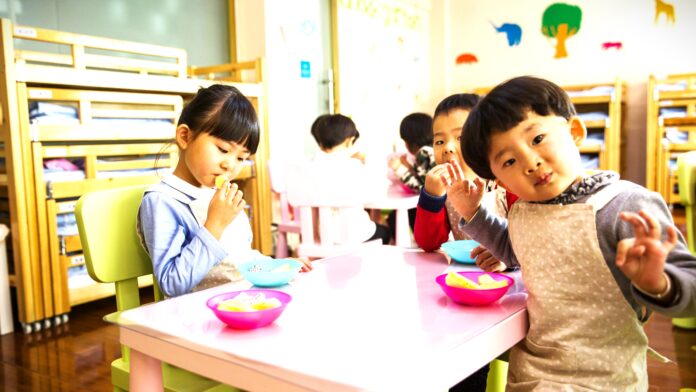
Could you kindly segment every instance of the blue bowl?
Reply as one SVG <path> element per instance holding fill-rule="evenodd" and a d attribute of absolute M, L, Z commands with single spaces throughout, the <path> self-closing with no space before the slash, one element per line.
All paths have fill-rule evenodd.
<path fill-rule="evenodd" d="M 302 267 L 302 263 L 293 259 L 270 259 L 266 260 L 257 260 L 244 263 L 238 266 L 239 271 L 243 277 L 254 285 L 260 287 L 276 287 L 285 285 L 297 275 Z M 288 265 L 287 269 L 281 267 L 286 265 Z M 273 271 L 279 268 L 283 271 Z"/>
<path fill-rule="evenodd" d="M 475 264 L 475 260 L 470 255 L 473 249 L 480 245 L 478 242 L 473 240 L 459 240 L 455 241 L 446 242 L 441 245 L 441 249 L 453 260 L 460 263 L 469 264 Z"/>

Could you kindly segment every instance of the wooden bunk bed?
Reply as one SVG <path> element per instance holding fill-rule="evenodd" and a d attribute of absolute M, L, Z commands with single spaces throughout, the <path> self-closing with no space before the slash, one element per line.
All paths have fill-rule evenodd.
<path fill-rule="evenodd" d="M 112 295 L 113 286 L 95 283 L 79 271 L 82 267 L 81 245 L 71 219 L 75 201 L 87 191 L 156 182 L 176 164 L 178 150 L 171 140 L 179 114 L 186 100 L 191 98 L 199 88 L 220 81 L 205 79 L 192 79 L 187 75 L 186 54 L 184 50 L 14 25 L 4 18 L 0 23 L 2 81 L 0 85 L 2 147 L 0 151 L 0 221 L 11 227 L 11 239 L 7 239 L 11 273 L 10 280 L 16 291 L 19 319 L 26 333 L 66 321 L 71 306 Z M 270 194 L 266 169 L 268 138 L 262 137 L 258 150 L 238 179 L 250 207 L 255 247 L 267 255 L 271 253 L 270 222 Z M 252 83 L 232 83 L 256 106 L 263 129 L 266 119 L 262 84 L 258 81 Z M 69 55 L 15 49 L 17 40 L 39 41 L 68 49 Z M 152 284 L 145 279 L 141 284 Z"/>
<path fill-rule="evenodd" d="M 649 80 L 647 94 L 648 98 L 647 111 L 646 162 L 646 184 L 649 189 L 659 192 L 668 204 L 676 204 L 680 202 L 678 191 L 677 160 L 678 155 L 685 152 L 696 150 L 696 73 L 691 74 L 676 74 L 661 78 L 651 75 Z"/>
<path fill-rule="evenodd" d="M 586 126 L 588 134 L 580 149 L 583 165 L 587 169 L 611 170 L 621 174 L 622 126 L 622 113 L 625 102 L 625 93 L 626 89 L 623 83 L 618 79 L 611 83 L 603 83 L 567 86 L 561 86 L 568 94 L 580 118 Z M 475 93 L 483 96 L 490 91 L 491 87 L 473 89 Z"/>

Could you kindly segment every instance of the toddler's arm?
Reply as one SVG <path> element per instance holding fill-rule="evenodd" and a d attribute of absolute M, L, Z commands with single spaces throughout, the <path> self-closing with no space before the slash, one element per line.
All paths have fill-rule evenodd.
<path fill-rule="evenodd" d="M 441 244 L 447 241 L 451 230 L 445 206 L 446 195 L 439 196 L 434 196 L 430 194 L 423 188 L 420 194 L 416 212 L 416 218 L 414 228 L 414 238 L 419 247 L 428 252 L 434 251 L 440 248 Z"/>
<path fill-rule="evenodd" d="M 193 216 L 188 210 L 188 206 L 165 197 L 160 192 L 150 192 L 145 195 L 141 204 L 139 216 L 143 234 L 153 266 L 153 273 L 163 293 L 169 297 L 176 296 L 190 292 L 208 274 L 209 270 L 226 257 L 226 253 L 215 237 L 206 228 L 199 228 Z"/>
<path fill-rule="evenodd" d="M 637 186 L 634 190 L 628 191 L 617 197 L 617 201 L 609 204 L 598 212 L 597 228 L 601 247 L 614 248 L 616 266 L 628 281 L 626 286 L 635 301 L 653 311 L 657 311 L 670 317 L 692 317 L 696 312 L 696 257 L 690 253 L 681 234 L 674 229 L 671 213 L 660 195 Z M 645 276 L 638 275 L 631 269 L 636 261 L 645 261 L 651 264 L 638 264 L 649 268 Z M 666 292 L 659 292 L 661 298 L 655 298 L 646 293 L 656 293 L 658 289 L 665 289 L 663 279 L 669 279 L 670 290 Z M 664 256 L 657 253 L 660 258 L 655 258 L 656 252 L 663 252 L 670 249 Z M 635 287 L 641 287 L 643 294 Z M 645 216 L 641 216 L 640 211 L 644 211 Z M 649 277 L 652 281 L 642 281 Z"/>
<path fill-rule="evenodd" d="M 635 287 L 649 295 L 664 297 L 666 302 L 674 296 L 674 290 L 671 286 L 669 278 L 664 272 L 667 255 L 676 245 L 677 239 L 675 227 L 667 226 L 667 239 L 662 241 L 661 228 L 655 217 L 642 209 L 638 214 L 631 212 L 623 212 L 619 215 L 622 220 L 631 224 L 635 233 L 635 237 L 621 240 L 617 246 L 616 264 L 619 268 L 631 281 Z"/>

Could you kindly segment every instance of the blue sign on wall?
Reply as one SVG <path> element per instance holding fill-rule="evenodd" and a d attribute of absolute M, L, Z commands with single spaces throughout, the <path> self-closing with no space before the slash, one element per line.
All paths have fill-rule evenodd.
<path fill-rule="evenodd" d="M 310 78 L 311 76 L 311 63 L 308 61 L 300 61 L 300 63 L 301 75 L 300 73 L 301 78 Z"/>

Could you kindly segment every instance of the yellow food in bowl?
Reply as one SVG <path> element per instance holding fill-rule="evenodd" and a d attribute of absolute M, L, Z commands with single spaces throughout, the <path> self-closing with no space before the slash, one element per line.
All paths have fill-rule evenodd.
<path fill-rule="evenodd" d="M 218 310 L 237 312 L 244 312 L 264 310 L 278 307 L 282 305 L 280 301 L 276 298 L 266 298 L 263 294 L 259 294 L 253 297 L 245 293 L 241 293 L 233 298 L 222 301 L 218 304 Z"/>
<path fill-rule="evenodd" d="M 445 282 L 448 286 L 455 287 L 478 290 L 485 289 L 493 289 L 507 286 L 508 283 L 504 280 L 498 281 L 492 278 L 490 275 L 485 274 L 478 276 L 478 282 L 475 282 L 453 271 L 450 271 L 445 278 Z"/>

